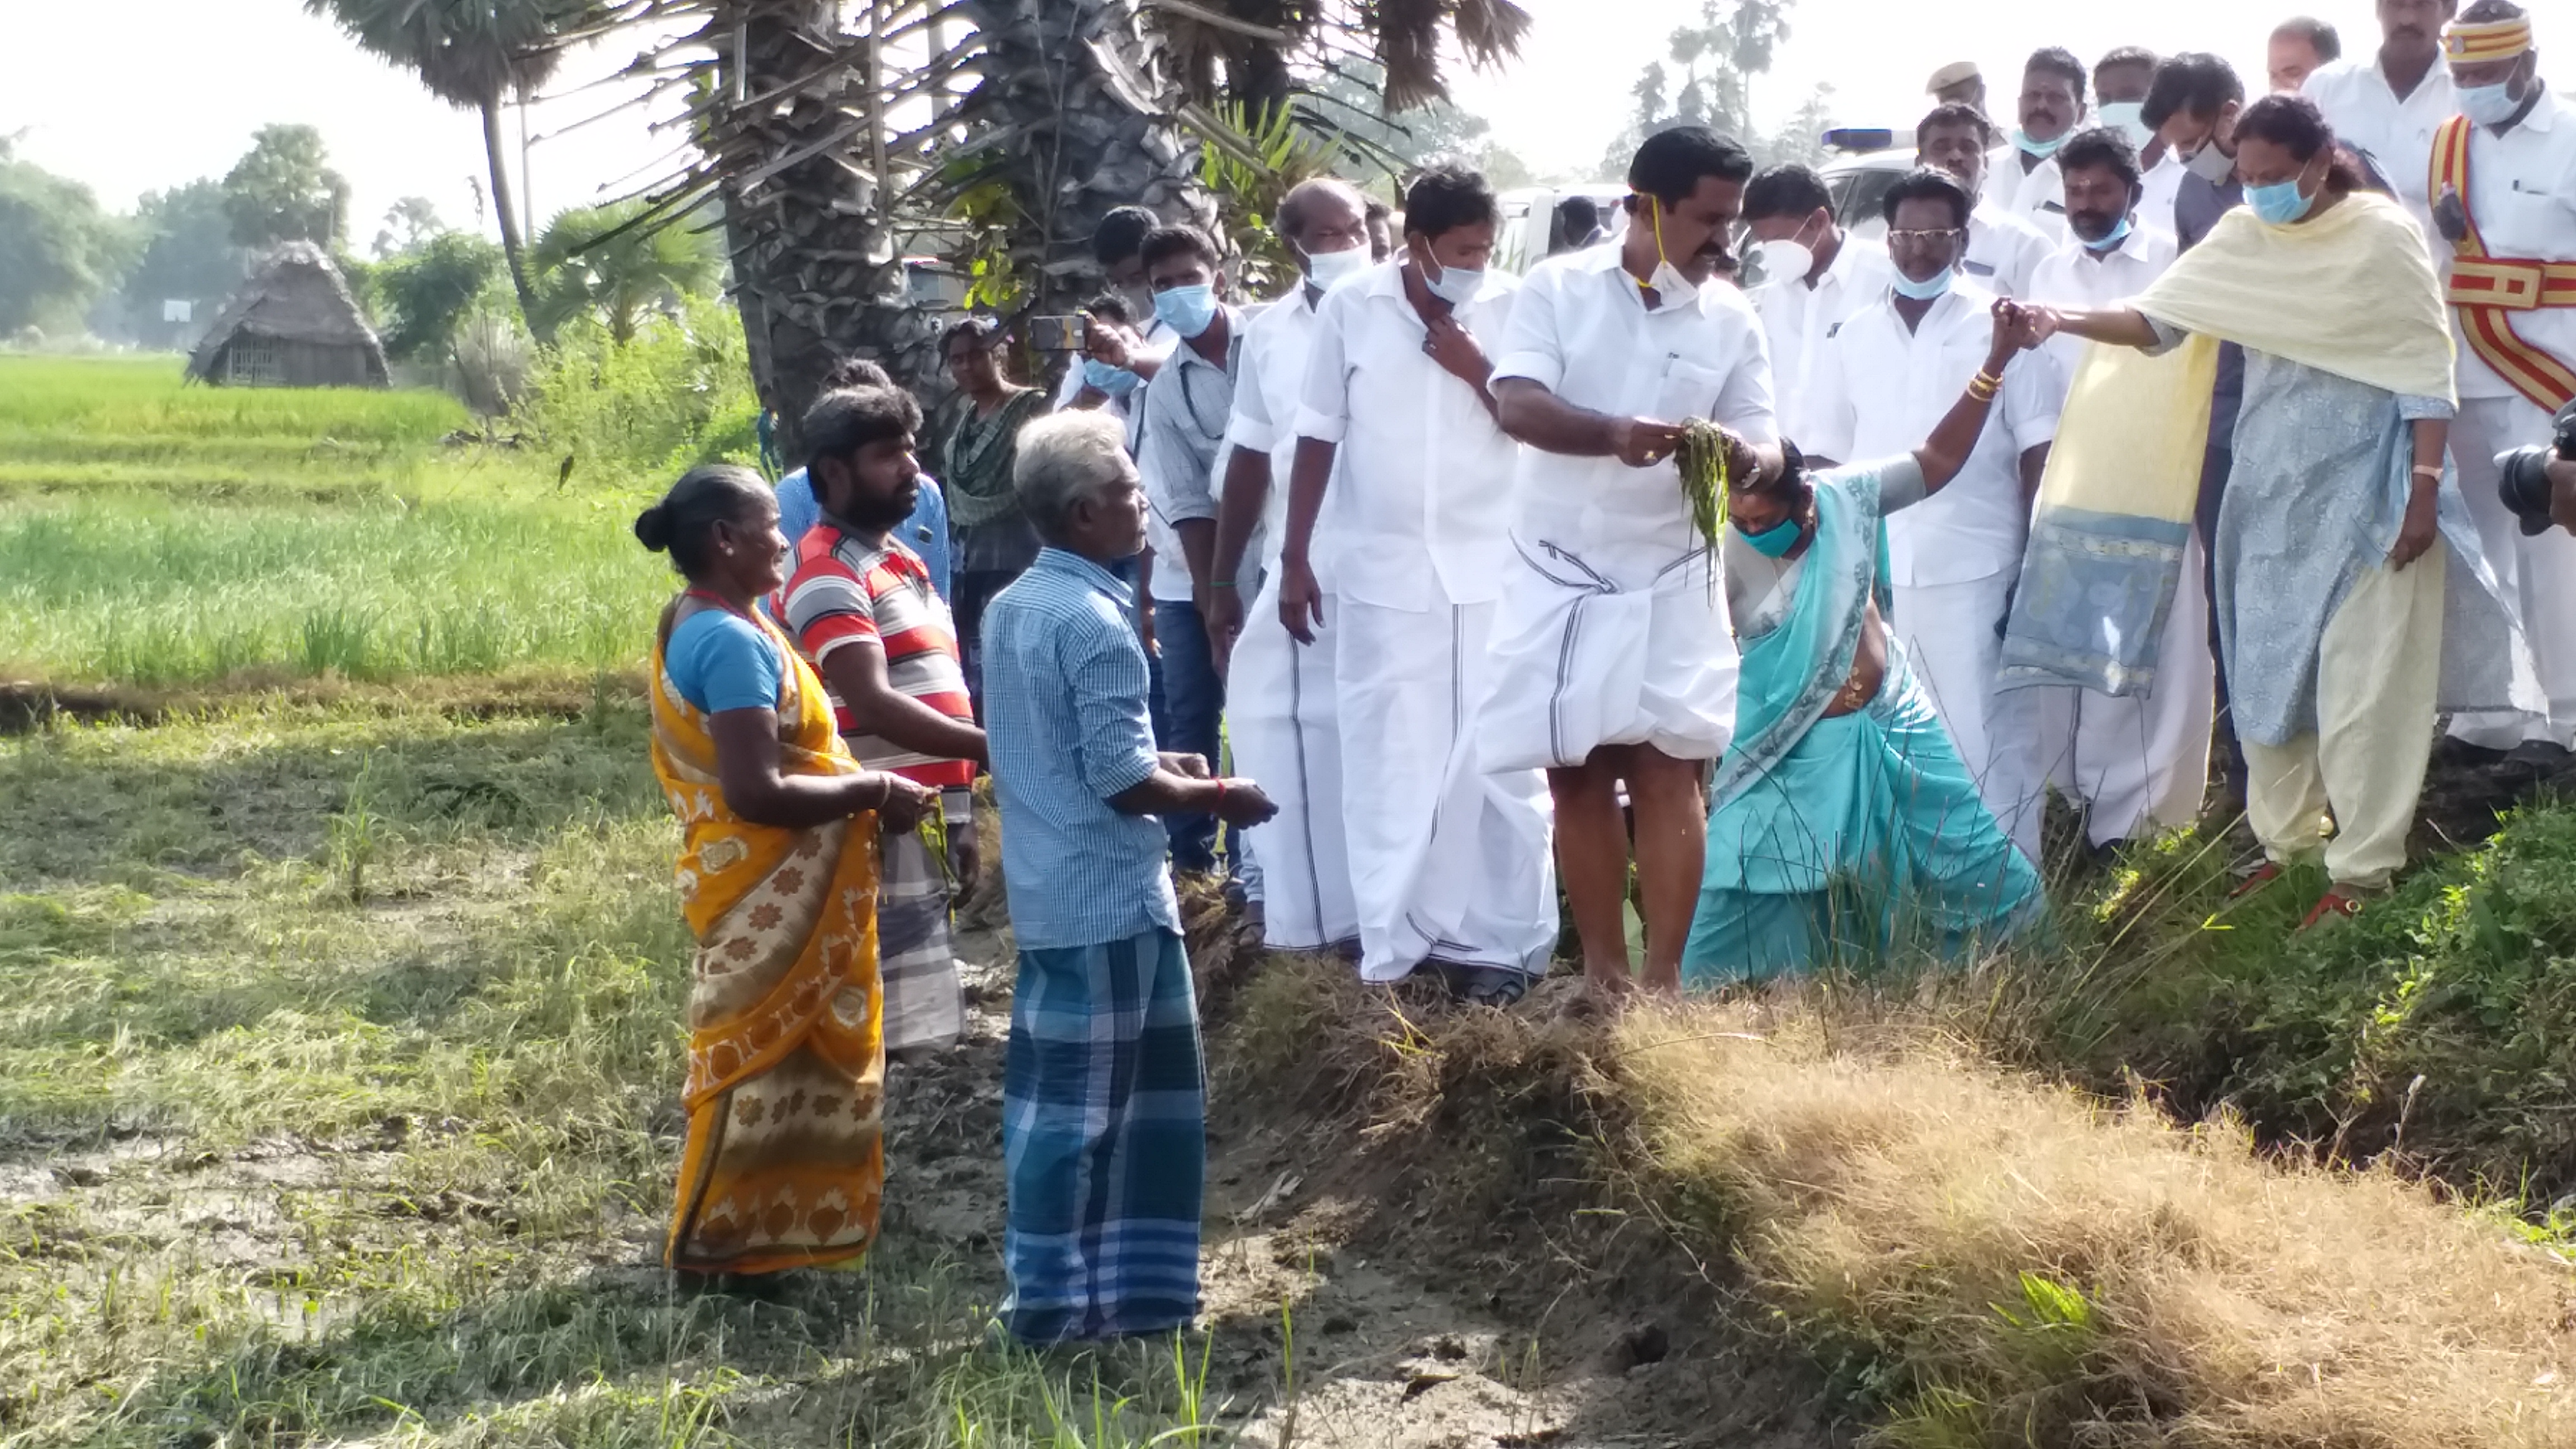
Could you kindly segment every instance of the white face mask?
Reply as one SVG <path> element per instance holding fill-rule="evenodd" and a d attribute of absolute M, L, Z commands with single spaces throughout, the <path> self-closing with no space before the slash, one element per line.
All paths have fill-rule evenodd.
<path fill-rule="evenodd" d="M 1364 243 L 1339 251 L 1307 254 L 1308 278 L 1317 289 L 1328 290 L 1342 280 L 1367 269 L 1371 264 L 1369 249 Z"/>
<path fill-rule="evenodd" d="M 1767 280 L 1783 282 L 1807 277 L 1815 265 L 1814 251 L 1805 244 L 1791 238 L 1758 242 L 1756 248 L 1762 262 L 1764 276 Z"/>
<path fill-rule="evenodd" d="M 2120 130 L 2135 148 L 2143 148 L 2153 139 L 2155 132 L 2142 121 L 2143 102 L 2112 102 L 2101 105 L 2096 112 L 2097 123 L 2101 126 Z"/>
<path fill-rule="evenodd" d="M 1665 254 L 1660 233 L 1660 204 L 1657 198 L 1648 195 L 1651 222 L 1658 249 L 1658 265 L 1644 285 L 1656 294 L 1655 312 L 1695 304 L 1699 290 Z"/>

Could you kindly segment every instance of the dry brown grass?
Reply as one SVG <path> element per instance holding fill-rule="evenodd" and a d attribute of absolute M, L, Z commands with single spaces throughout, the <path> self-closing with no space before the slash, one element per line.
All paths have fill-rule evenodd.
<path fill-rule="evenodd" d="M 1732 1007 L 1634 1015 L 1617 1031 L 1616 1075 L 1653 1156 L 1652 1175 L 1701 1203 L 1800 1336 L 1873 1354 L 1898 1417 L 1886 1437 L 1904 1444 L 2303 1445 L 2552 1445 L 2576 1443 L 2576 1416 L 2568 1412 L 2576 1281 L 2553 1255 L 2392 1175 L 2266 1162 L 2233 1125 L 2179 1129 L 2145 1108 L 2116 1108 L 2004 1072 L 1928 1041 L 1883 1032 L 1829 1049 L 1815 1017 Z"/>
<path fill-rule="evenodd" d="M 1923 1023 L 1939 1014 L 1863 993 L 1637 1012 L 1611 1026 L 1549 1020 L 1548 999 L 1517 1015 L 1418 1005 L 1359 989 L 1335 963 L 1269 960 L 1242 982 L 1213 1058 L 1242 1092 L 1352 1122 L 1391 1194 L 1435 1197 L 1448 1224 L 1554 1219 L 1579 1258 L 1598 1257 L 1575 1222 L 1657 1224 L 1648 1246 L 1673 1284 L 1696 1277 L 1716 1293 L 1691 1312 L 1730 1314 L 1786 1332 L 1890 1445 L 1929 1449 L 1981 1446 L 2576 1446 L 2576 1272 L 2504 1214 L 2470 1211 L 2391 1171 L 2318 1166 L 2264 1155 L 2236 1123 L 2176 1126 L 2149 1104 L 2115 1105 L 1998 1067 Z M 1580 1159 L 1529 1172 L 1531 1141 L 1561 1142 Z M 1578 1200 L 1565 1195 L 1570 1174 L 1590 1179 Z"/>

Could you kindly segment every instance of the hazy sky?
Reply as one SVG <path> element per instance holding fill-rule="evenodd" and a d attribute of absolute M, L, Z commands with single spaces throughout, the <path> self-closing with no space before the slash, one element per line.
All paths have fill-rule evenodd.
<path fill-rule="evenodd" d="M 115 0 L 101 7 L 0 0 L 12 45 L 0 98 L 0 136 L 24 130 L 23 156 L 92 184 L 108 206 L 130 208 L 137 193 L 227 171 L 261 123 L 296 120 L 320 126 L 336 164 L 353 182 L 352 239 L 364 247 L 395 198 L 426 195 L 452 224 L 474 216 L 469 180 L 485 170 L 479 128 L 472 114 L 438 104 L 403 75 L 367 58 L 294 0 Z M 1769 121 L 1789 112 L 1821 81 L 1835 84 L 1838 121 L 1904 126 L 1922 112 L 1924 77 L 1944 60 L 1977 58 L 2006 102 L 2018 81 L 2018 60 L 2036 46 L 2061 43 L 2089 61 L 2116 44 L 2219 50 L 2259 85 L 2263 39 L 2291 11 L 2219 0 L 2171 0 L 2159 6 L 2121 7 L 2064 0 L 2000 0 L 1943 8 L 1885 0 L 1801 0 L 1773 74 L 1756 80 L 1756 108 Z M 1464 74 L 1458 99 L 1493 123 L 1495 138 L 1541 169 L 1590 170 L 1625 117 L 1634 76 L 1698 0 L 1523 0 L 1537 18 L 1523 61 L 1504 74 Z M 620 178 L 655 165 L 669 145 L 633 113 L 551 136 L 613 102 L 612 90 L 553 98 L 531 109 L 533 216 L 630 189 Z M 2375 44 L 2375 27 L 2364 0 L 2332 0 L 2317 13 L 2341 27 L 2354 50 Z M 577 56 L 557 90 L 615 69 L 625 53 Z M 99 64 L 99 24 L 107 19 L 139 43 L 117 46 L 112 67 Z"/>

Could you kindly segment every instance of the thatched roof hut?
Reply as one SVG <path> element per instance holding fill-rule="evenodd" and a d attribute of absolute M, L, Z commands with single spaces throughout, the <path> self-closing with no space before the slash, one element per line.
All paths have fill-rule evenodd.
<path fill-rule="evenodd" d="M 324 251 L 308 241 L 290 241 L 267 255 L 222 309 L 189 359 L 188 376 L 212 384 L 280 386 L 390 386 L 389 370 L 383 348 L 340 273 Z"/>

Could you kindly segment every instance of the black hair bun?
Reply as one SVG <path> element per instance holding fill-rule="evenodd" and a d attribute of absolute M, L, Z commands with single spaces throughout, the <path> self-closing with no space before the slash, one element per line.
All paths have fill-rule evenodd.
<path fill-rule="evenodd" d="M 669 514 L 665 505 L 657 503 L 644 509 L 635 519 L 633 530 L 639 541 L 651 552 L 662 553 L 668 550 L 672 541 Z"/>

